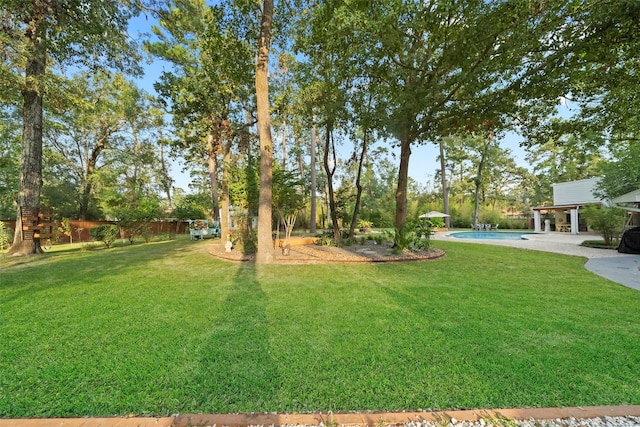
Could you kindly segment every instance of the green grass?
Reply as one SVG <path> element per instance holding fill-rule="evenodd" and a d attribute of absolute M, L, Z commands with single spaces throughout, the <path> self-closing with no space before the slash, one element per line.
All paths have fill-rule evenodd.
<path fill-rule="evenodd" d="M 24 260 L 0 259 L 0 417 L 84 416 L 205 412 L 391 410 L 640 404 L 640 292 L 609 282 L 587 271 L 580 258 L 487 245 L 435 241 L 448 255 L 439 261 L 400 264 L 259 266 L 218 261 L 205 252 L 208 243 L 180 240 L 102 250 L 66 250 L 63 245 L 44 256 Z"/>

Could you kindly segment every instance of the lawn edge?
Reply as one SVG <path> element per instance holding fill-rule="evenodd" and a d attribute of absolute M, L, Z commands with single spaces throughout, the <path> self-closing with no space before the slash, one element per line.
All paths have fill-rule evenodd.
<path fill-rule="evenodd" d="M 406 423 L 427 421 L 446 425 L 454 419 L 458 422 L 473 422 L 483 420 L 549 420 L 575 418 L 581 419 L 611 417 L 640 416 L 640 405 L 621 405 L 619 406 L 594 406 L 572 407 L 484 409 L 404 412 L 379 412 L 373 411 L 351 412 L 323 412 L 306 414 L 286 413 L 248 413 L 226 414 L 183 414 L 166 417 L 114 417 L 7 419 L 0 419 L 0 427 L 60 427 L 184 427 L 195 426 L 244 427 L 261 425 L 266 426 L 299 425 L 370 426 L 401 425 Z"/>

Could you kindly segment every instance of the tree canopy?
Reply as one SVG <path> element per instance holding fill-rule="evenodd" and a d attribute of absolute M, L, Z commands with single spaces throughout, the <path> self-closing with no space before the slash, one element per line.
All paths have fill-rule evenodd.
<path fill-rule="evenodd" d="M 601 190 L 608 198 L 637 188 L 638 114 L 638 43 L 640 6 L 634 1 L 558 0 L 381 1 L 371 2 L 325 0 L 286 2 L 230 0 L 210 5 L 204 0 L 169 0 L 146 5 L 154 23 L 143 49 L 168 65 L 154 86 L 160 97 L 152 101 L 119 72 L 139 73 L 140 50 L 127 34 L 127 23 L 145 5 L 123 0 L 72 2 L 2 0 L 0 83 L 7 89 L 0 94 L 3 179 L 0 212 L 44 202 L 58 205 L 60 212 L 71 212 L 76 199 L 78 218 L 114 216 L 116 205 L 158 206 L 165 192 L 169 209 L 174 207 L 164 151 L 168 144 L 196 173 L 189 197 L 178 195 L 177 212 L 208 212 L 225 226 L 230 201 L 261 217 L 258 251 L 270 245 L 273 216 L 279 202 L 271 192 L 274 160 L 300 179 L 300 197 L 320 202 L 321 216 L 338 240 L 341 227 L 354 226 L 359 218 L 400 229 L 427 204 L 436 210 L 451 197 L 452 221 L 463 224 L 508 211 L 526 213 L 530 205 L 548 203 L 553 182 L 603 175 Z M 439 143 L 442 168 L 431 173 L 442 178 L 441 191 L 412 182 L 408 174 L 412 151 L 418 144 Z M 511 152 L 500 146 L 500 137 L 510 131 L 523 135 L 531 170 L 516 165 Z M 16 231 L 12 253 L 38 253 L 37 242 L 23 242 Z M 316 224 L 316 209 L 300 213 L 313 216 L 297 223 Z M 315 163 L 316 148 L 324 162 L 318 178 Z M 172 129 L 164 127 L 165 114 L 171 117 Z M 573 107 L 559 115 L 562 101 Z M 21 142 L 18 138 L 21 119 L 24 126 Z M 11 159 L 20 151 L 20 164 Z M 251 178 L 251 183 L 232 182 Z"/>
<path fill-rule="evenodd" d="M 46 93 L 53 100 L 58 93 L 61 100 L 65 97 L 55 90 L 53 73 L 49 73 L 48 61 L 61 68 L 67 65 L 84 66 L 95 70 L 101 67 L 114 67 L 139 72 L 137 63 L 138 51 L 127 35 L 126 29 L 129 18 L 138 11 L 136 5 L 128 1 L 109 0 L 105 1 L 90 0 L 81 3 L 40 0 L 25 2 L 17 0 L 5 0 L 2 10 L 2 28 L 0 42 L 4 49 L 4 60 L 0 66 L 0 81 L 7 90 L 3 92 L 3 98 L 15 102 L 22 99 L 23 123 L 22 148 L 19 187 L 17 198 L 17 206 L 39 208 L 42 183 L 42 152 L 43 100 Z M 18 223 L 10 253 L 16 255 L 41 253 L 38 240 L 23 240 L 19 214 Z"/>

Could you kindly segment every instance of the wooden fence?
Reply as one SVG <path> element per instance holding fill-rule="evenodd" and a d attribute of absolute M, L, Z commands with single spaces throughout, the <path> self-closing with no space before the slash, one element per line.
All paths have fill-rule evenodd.
<path fill-rule="evenodd" d="M 71 220 L 72 238 L 73 242 L 88 242 L 92 241 L 89 232 L 90 228 L 105 224 L 113 224 L 116 222 L 108 221 L 89 221 Z M 188 234 L 188 221 L 156 221 L 151 223 L 151 230 L 153 235 L 162 234 Z M 53 231 L 53 235 L 57 237 L 57 242 L 62 243 L 69 243 L 71 238 L 57 231 L 61 225 L 61 221 L 54 221 Z M 11 236 L 13 236 L 16 224 L 16 220 L 1 220 L 11 231 Z"/>

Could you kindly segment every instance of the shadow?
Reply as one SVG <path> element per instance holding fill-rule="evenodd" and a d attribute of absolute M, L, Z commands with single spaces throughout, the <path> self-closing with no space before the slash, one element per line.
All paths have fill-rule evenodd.
<path fill-rule="evenodd" d="M 199 388 L 192 406 L 185 409 L 197 412 L 230 412 L 265 411 L 273 409 L 274 396 L 278 395 L 279 385 L 277 365 L 273 359 L 270 349 L 270 324 L 267 314 L 267 297 L 256 275 L 256 265 L 252 263 L 245 263 L 239 266 L 233 279 L 226 282 L 229 287 L 227 297 L 218 308 L 217 317 L 213 319 L 208 330 L 203 333 L 202 342 L 197 344 L 200 348 L 199 367 L 192 377 L 193 382 L 191 386 Z"/>
<path fill-rule="evenodd" d="M 21 260 L 19 264 L 0 267 L 0 340 L 3 344 L 0 354 L 0 381 L 0 415 L 13 417 L 36 416 L 44 417 L 99 416 L 128 413 L 173 414 L 174 400 L 170 392 L 192 397 L 173 383 L 183 365 L 196 366 L 198 347 L 191 346 L 192 337 L 200 335 L 206 320 L 188 315 L 190 311 L 202 312 L 224 300 L 225 294 L 208 293 L 211 283 L 222 282 L 220 286 L 229 286 L 230 281 L 218 277 L 233 277 L 237 267 L 223 264 L 210 256 L 205 245 L 183 239 L 102 250 L 40 256 Z M 181 358 L 183 354 L 192 355 L 191 359 Z"/>
<path fill-rule="evenodd" d="M 161 262 L 166 259 L 175 259 L 180 256 L 198 256 L 202 254 L 203 260 L 210 260 L 206 252 L 192 243 L 184 240 L 169 240 L 167 241 L 114 247 L 109 249 L 100 247 L 88 249 L 80 248 L 51 251 L 41 255 L 15 258 L 5 257 L 0 260 L 0 291 L 3 303 L 9 302 L 57 287 L 68 289 L 75 287 L 84 290 L 96 283 L 121 275 L 133 278 L 138 274 L 144 276 L 146 271 L 153 270 L 152 263 Z"/>

